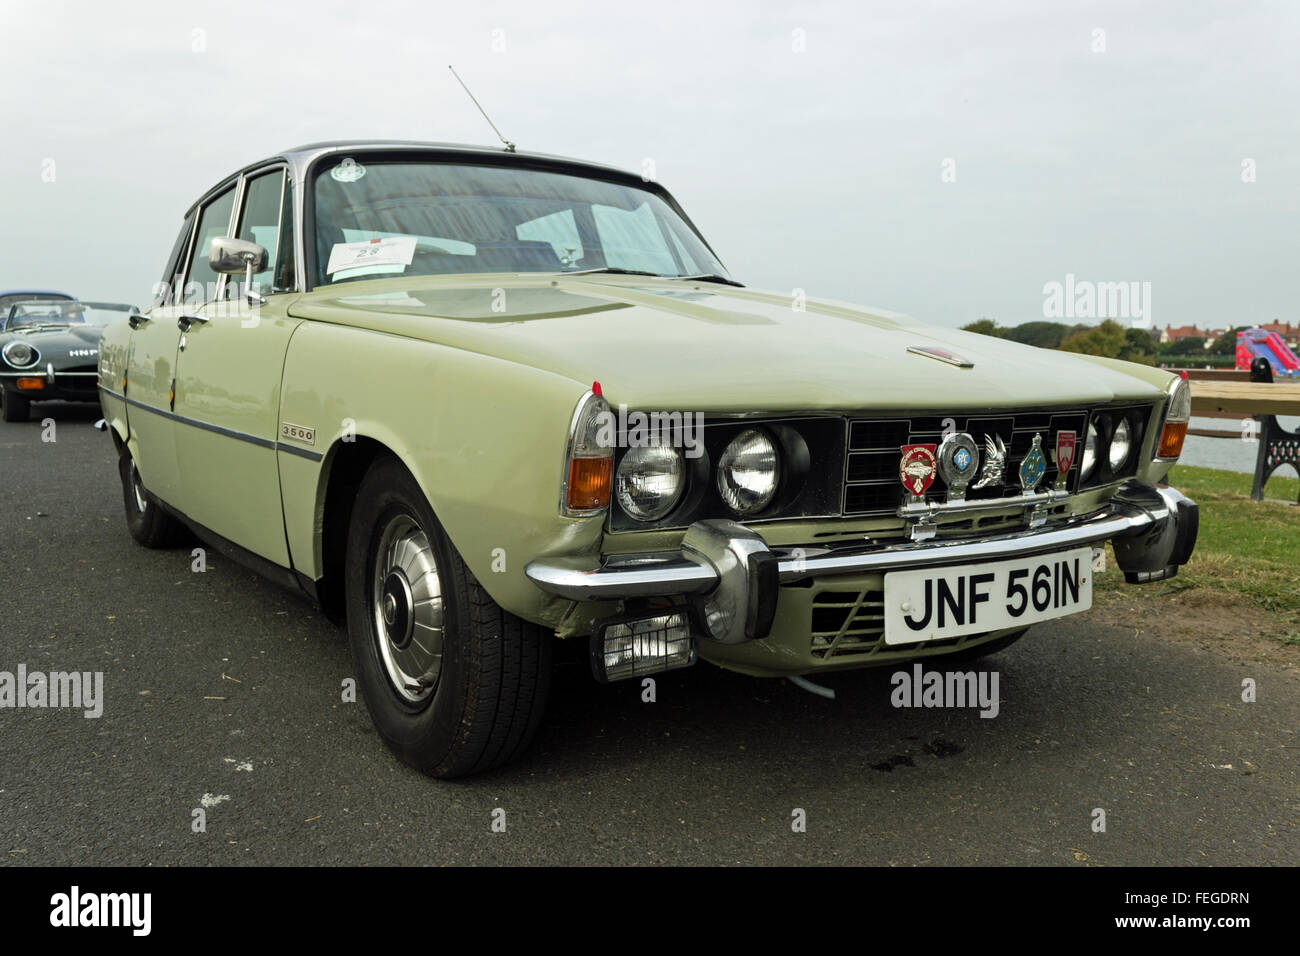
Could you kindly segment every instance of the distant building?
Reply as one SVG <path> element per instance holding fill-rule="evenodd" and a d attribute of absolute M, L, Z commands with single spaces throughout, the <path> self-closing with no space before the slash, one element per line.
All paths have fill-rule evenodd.
<path fill-rule="evenodd" d="M 1211 333 L 1201 330 L 1195 325 L 1176 327 L 1166 326 L 1160 336 L 1160 343 L 1168 343 L 1190 338 L 1206 338 Z"/>
<path fill-rule="evenodd" d="M 1161 332 L 1158 340 L 1162 343 L 1171 343 L 1193 338 L 1203 339 L 1203 346 L 1208 349 L 1216 339 L 1225 334 L 1229 327 L 1203 330 L 1194 325 L 1178 327 L 1166 326 Z M 1257 327 L 1276 333 L 1293 349 L 1300 345 L 1300 325 L 1293 325 L 1289 323 L 1271 322 L 1269 323 L 1260 323 Z"/>
<path fill-rule="evenodd" d="M 1276 333 L 1294 350 L 1300 343 L 1300 325 L 1293 325 L 1289 323 L 1273 322 L 1269 323 L 1261 323 L 1259 327 L 1263 330 Z"/>

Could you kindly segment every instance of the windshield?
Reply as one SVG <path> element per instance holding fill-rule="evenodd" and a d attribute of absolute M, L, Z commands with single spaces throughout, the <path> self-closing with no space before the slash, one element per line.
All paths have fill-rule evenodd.
<path fill-rule="evenodd" d="M 316 176 L 314 186 L 317 285 L 389 275 L 431 275 L 465 273 L 550 273 L 610 269 L 670 276 L 727 275 L 723 267 L 668 203 L 649 190 L 562 173 L 505 167 L 460 165 L 427 161 L 367 161 L 364 156 L 326 165 Z"/>
<path fill-rule="evenodd" d="M 7 318 L 13 306 L 18 303 L 39 302 L 69 302 L 73 300 L 71 296 L 59 293 L 33 293 L 21 292 L 0 295 L 0 324 Z"/>
<path fill-rule="evenodd" d="M 57 325 L 80 324 L 85 322 L 85 313 L 81 304 L 74 301 L 58 300 L 22 302 L 11 306 L 5 325 L 6 329 L 45 325 Z"/>

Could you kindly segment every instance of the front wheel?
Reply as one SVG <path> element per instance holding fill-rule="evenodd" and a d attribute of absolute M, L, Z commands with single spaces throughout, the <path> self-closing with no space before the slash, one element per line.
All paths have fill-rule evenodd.
<path fill-rule="evenodd" d="M 406 763 L 435 777 L 450 778 L 478 772 L 509 762 L 525 750 L 540 723 L 550 682 L 551 635 L 504 610 L 487 594 L 455 550 L 410 473 L 394 458 L 383 458 L 369 469 L 359 488 L 348 531 L 345 580 L 349 642 L 362 693 L 375 726 L 387 745 Z"/>

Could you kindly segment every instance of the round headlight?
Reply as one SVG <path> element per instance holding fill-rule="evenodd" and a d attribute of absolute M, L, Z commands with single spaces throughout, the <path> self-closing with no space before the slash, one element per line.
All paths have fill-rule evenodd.
<path fill-rule="evenodd" d="M 684 486 L 685 472 L 681 453 L 673 447 L 659 445 L 631 448 L 620 462 L 616 475 L 615 490 L 619 504 L 628 515 L 640 521 L 653 521 L 663 517 L 677 504 Z"/>
<path fill-rule="evenodd" d="M 1086 433 L 1085 444 L 1080 466 L 1080 481 L 1086 480 L 1094 469 L 1096 462 L 1098 434 L 1095 424 L 1090 424 Z"/>
<path fill-rule="evenodd" d="M 1109 462 L 1112 473 L 1116 473 L 1123 467 L 1129 456 L 1132 446 L 1130 425 L 1127 420 L 1122 420 L 1114 432 L 1109 448 Z"/>
<path fill-rule="evenodd" d="M 20 341 L 14 341 L 7 344 L 3 350 L 3 356 L 6 362 L 14 367 L 25 368 L 35 363 L 39 354 L 29 345 Z"/>
<path fill-rule="evenodd" d="M 717 488 L 725 504 L 737 514 L 755 514 L 769 505 L 777 488 L 779 463 L 775 444 L 765 433 L 756 429 L 749 429 L 740 433 L 726 448 L 719 461 L 717 471 Z"/>

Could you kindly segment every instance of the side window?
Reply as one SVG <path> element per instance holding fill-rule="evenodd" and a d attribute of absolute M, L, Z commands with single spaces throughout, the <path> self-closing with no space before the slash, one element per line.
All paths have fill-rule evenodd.
<path fill-rule="evenodd" d="M 261 293 L 270 293 L 276 267 L 280 234 L 280 222 L 285 180 L 283 171 L 277 170 L 248 180 L 246 186 L 243 205 L 236 234 L 238 238 L 256 243 L 267 250 L 268 255 L 266 268 L 262 272 L 253 274 L 253 287 Z"/>
<path fill-rule="evenodd" d="M 210 301 L 216 297 L 215 292 L 219 275 L 209 266 L 209 255 L 211 239 L 228 235 L 229 223 L 234 201 L 235 189 L 232 187 L 202 208 L 199 218 L 197 232 L 186 280 L 185 300 L 195 304 Z M 194 283 L 200 283 L 202 290 L 190 290 Z"/>
<path fill-rule="evenodd" d="M 160 283 L 155 287 L 153 301 L 154 307 L 181 301 L 182 258 L 185 252 L 194 221 L 194 215 L 192 211 L 186 218 L 169 256 Z"/>

